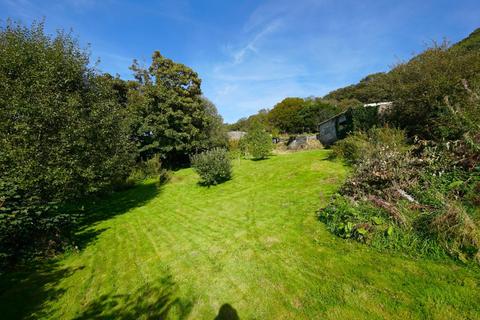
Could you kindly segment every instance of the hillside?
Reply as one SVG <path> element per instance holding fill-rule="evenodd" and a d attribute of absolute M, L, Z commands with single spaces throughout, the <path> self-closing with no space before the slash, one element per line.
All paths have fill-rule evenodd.
<path fill-rule="evenodd" d="M 452 46 L 452 49 L 460 49 L 468 51 L 471 50 L 479 50 L 480 48 L 480 28 L 479 28 L 474 31 L 466 38 L 460 41 Z"/>
<path fill-rule="evenodd" d="M 363 78 L 359 83 L 350 85 L 346 87 L 340 88 L 333 91 L 324 96 L 324 99 L 344 100 L 347 99 L 356 99 L 363 103 L 370 103 L 382 101 L 389 101 L 393 99 L 393 92 L 392 85 L 389 81 L 389 75 L 394 71 L 390 70 L 391 71 L 371 74 Z M 459 42 L 452 45 L 449 50 L 467 52 L 480 49 L 480 28 L 478 28 L 467 37 Z M 425 53 L 422 53 L 410 59 L 410 61 L 414 61 Z"/>

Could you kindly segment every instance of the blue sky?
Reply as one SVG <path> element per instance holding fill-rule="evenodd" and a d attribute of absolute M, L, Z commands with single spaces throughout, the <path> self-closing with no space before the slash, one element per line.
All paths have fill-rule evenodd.
<path fill-rule="evenodd" d="M 254 113 L 262 108 L 270 108 L 277 102 L 288 96 L 321 96 L 334 89 L 356 82 L 369 73 L 388 70 L 390 66 L 421 51 L 433 40 L 440 41 L 445 37 L 452 42 L 458 41 L 480 26 L 480 4 L 478 0 L 423 1 L 353 0 L 282 0 L 268 1 L 238 0 L 196 1 L 176 0 L 161 1 L 87 0 L 42 1 L 26 0 L 0 0 L 0 19 L 12 18 L 27 23 L 45 16 L 47 31 L 52 32 L 60 28 L 73 30 L 84 46 L 89 43 L 93 60 L 101 58 L 100 69 L 113 74 L 118 73 L 124 78 L 131 78 L 129 67 L 134 57 L 149 64 L 151 53 L 155 50 L 172 59 L 186 64 L 198 72 L 203 81 L 202 88 L 205 95 L 214 102 L 226 121 L 231 122 Z"/>

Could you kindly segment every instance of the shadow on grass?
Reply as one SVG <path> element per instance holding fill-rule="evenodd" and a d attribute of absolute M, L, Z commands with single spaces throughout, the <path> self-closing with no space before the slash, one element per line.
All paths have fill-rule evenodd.
<path fill-rule="evenodd" d="M 168 318 L 181 319 L 185 319 L 190 313 L 193 306 L 193 301 L 183 299 L 177 296 L 177 288 L 171 277 L 169 276 L 162 279 L 157 283 L 150 283 L 143 286 L 133 292 L 126 294 L 116 294 L 112 295 L 106 294 L 101 296 L 93 302 L 87 305 L 82 313 L 74 318 L 77 320 L 100 319 L 104 320 L 109 319 L 135 320 L 140 318 L 143 319 L 164 319 Z"/>
<path fill-rule="evenodd" d="M 25 268 L 21 271 L 11 272 L 0 275 L 0 318 L 5 319 L 18 319 L 31 318 L 35 312 L 35 318 L 45 317 L 50 318 L 47 314 L 42 313 L 42 304 L 50 300 L 53 300 L 62 294 L 64 290 L 56 288 L 57 284 L 64 278 L 68 277 L 78 270 L 83 269 L 83 267 L 75 268 L 60 268 L 57 263 L 50 261 L 33 267 Z"/>
<path fill-rule="evenodd" d="M 20 319 L 27 318 L 34 313 L 36 319 L 41 313 L 42 305 L 46 302 L 56 299 L 63 294 L 63 290 L 55 288 L 61 280 L 68 277 L 81 268 L 62 268 L 53 260 L 43 262 L 37 262 L 22 266 L 18 266 L 17 270 L 14 270 L 0 274 L 0 319 Z M 161 187 L 155 183 L 146 183 L 124 191 L 120 191 L 91 202 L 84 206 L 84 213 L 73 243 L 81 250 L 95 240 L 106 229 L 95 227 L 100 222 L 125 213 L 134 208 L 142 206 L 155 197 L 159 192 Z"/>
<path fill-rule="evenodd" d="M 219 310 L 218 315 L 213 319 L 216 320 L 240 320 L 240 319 L 237 312 L 230 304 L 226 303 L 227 304 L 223 304 Z"/>
<path fill-rule="evenodd" d="M 125 213 L 135 208 L 143 206 L 158 195 L 162 187 L 157 183 L 145 183 L 127 190 L 116 192 L 109 196 L 97 200 L 85 205 L 83 217 L 80 222 L 75 239 L 75 244 L 79 249 L 83 249 L 98 238 L 99 235 L 107 229 L 105 228 L 95 228 L 96 225 L 101 222 Z"/>
<path fill-rule="evenodd" d="M 270 159 L 273 156 L 271 155 L 268 156 L 259 158 L 250 158 L 250 161 L 257 162 L 259 162 Z"/>

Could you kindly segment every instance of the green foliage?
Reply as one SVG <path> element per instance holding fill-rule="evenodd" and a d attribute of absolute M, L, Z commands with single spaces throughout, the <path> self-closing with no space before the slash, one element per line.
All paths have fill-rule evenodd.
<path fill-rule="evenodd" d="M 352 139 L 355 152 L 349 153 L 349 149 L 343 154 L 359 157 L 351 160 L 355 164 L 355 173 L 344 186 L 345 193 L 353 194 L 367 194 L 374 192 L 377 194 L 391 188 L 404 188 L 408 187 L 411 180 L 416 175 L 417 163 L 416 159 L 412 155 L 410 149 L 406 142 L 404 133 L 400 130 L 387 128 L 377 128 L 369 131 L 366 135 L 358 134 L 357 137 Z M 361 141 L 365 136 L 367 140 Z"/>
<path fill-rule="evenodd" d="M 301 124 L 296 127 L 293 133 L 297 133 L 308 132 L 313 133 L 318 131 L 318 125 L 322 122 L 334 116 L 342 111 L 337 105 L 330 101 L 323 100 L 318 98 L 310 98 L 305 100 L 302 109 L 299 110 L 297 116 L 299 117 Z"/>
<path fill-rule="evenodd" d="M 228 130 L 233 131 L 248 131 L 252 129 L 255 125 L 260 124 L 264 127 L 270 132 L 277 131 L 278 129 L 274 127 L 269 118 L 269 110 L 265 109 L 261 109 L 256 114 L 252 115 L 247 118 L 241 118 L 235 123 L 228 125 Z"/>
<path fill-rule="evenodd" d="M 132 170 L 129 176 L 126 181 L 126 186 L 132 186 L 136 184 L 140 183 L 147 179 L 157 179 L 161 183 L 166 182 L 169 178 L 169 173 L 166 169 L 162 169 L 162 165 L 160 156 L 156 153 L 153 157 L 145 161 L 140 161 Z"/>
<path fill-rule="evenodd" d="M 341 108 L 338 107 L 334 101 L 329 101 L 318 98 L 309 98 L 305 99 L 299 98 L 286 98 L 274 106 L 272 110 L 268 114 L 269 120 L 275 128 L 277 128 L 282 132 L 295 133 L 316 132 L 318 129 L 318 124 L 341 112 Z"/>
<path fill-rule="evenodd" d="M 291 133 L 304 132 L 303 127 L 303 123 L 299 113 L 303 108 L 304 104 L 304 100 L 300 98 L 286 98 L 274 106 L 272 110 L 269 113 L 269 118 L 273 125 L 278 128 L 282 131 Z"/>
<path fill-rule="evenodd" d="M 366 133 L 358 132 L 337 143 L 334 147 L 334 152 L 354 165 L 353 173 L 342 188 L 341 193 L 328 207 L 320 212 L 320 216 L 332 232 L 342 237 L 366 240 L 373 245 L 382 247 L 438 256 L 447 253 L 463 261 L 476 260 L 480 261 L 480 235 L 478 226 L 480 221 L 475 205 L 476 199 L 472 192 L 478 188 L 478 173 L 466 170 L 472 166 L 458 166 L 465 161 L 465 156 L 457 157 L 458 147 L 463 145 L 461 141 L 456 144 L 446 143 L 420 142 L 413 146 L 406 145 L 405 133 L 398 129 L 379 128 L 370 130 Z M 377 228 L 383 223 L 375 217 L 390 221 L 390 225 Z M 359 228 L 363 228 L 361 235 L 355 233 Z"/>
<path fill-rule="evenodd" d="M 187 155 L 216 146 L 226 146 L 226 140 L 222 126 L 222 120 L 212 103 L 201 96 L 201 81 L 196 72 L 184 65 L 165 58 L 157 50 L 152 57 L 152 65 L 147 69 L 143 68 L 135 61 L 132 67 L 137 81 L 130 85 L 128 107 L 133 118 L 132 125 L 132 135 L 137 144 L 141 159 L 147 159 L 156 154 L 160 154 L 165 163 L 170 166 L 189 160 Z"/>
<path fill-rule="evenodd" d="M 341 158 L 350 164 L 354 164 L 360 162 L 362 158 L 362 154 L 365 149 L 369 147 L 368 142 L 368 137 L 364 132 L 359 131 L 346 137 L 345 139 L 337 141 L 332 147 L 333 156 Z"/>
<path fill-rule="evenodd" d="M 455 44 L 452 46 L 452 50 L 466 51 L 468 52 L 469 51 L 480 50 L 480 28 L 479 28 L 475 30 L 468 36 L 468 37 Z"/>
<path fill-rule="evenodd" d="M 439 45 L 435 44 L 409 61 L 398 64 L 387 73 L 381 73 L 368 76 L 357 84 L 331 92 L 323 98 L 328 99 L 335 99 L 340 101 L 346 99 L 356 99 L 364 103 L 390 101 L 394 103 L 391 112 L 386 113 L 386 119 L 389 123 L 406 130 L 409 136 L 418 136 L 422 138 L 440 141 L 444 139 L 458 139 L 465 133 L 464 123 L 465 117 L 458 118 L 454 113 L 464 113 L 463 109 L 471 103 L 471 91 L 480 84 L 480 53 L 478 49 L 478 29 L 470 37 L 451 47 L 445 42 Z M 361 116 L 354 126 L 365 131 L 373 125 L 377 125 L 378 120 L 373 114 Z"/>
<path fill-rule="evenodd" d="M 242 118 L 235 123 L 228 126 L 229 130 L 238 131 L 249 131 L 259 124 L 275 136 L 279 136 L 280 132 L 295 133 L 316 132 L 318 129 L 318 124 L 330 118 L 345 109 L 354 105 L 358 105 L 358 101 L 356 102 L 351 100 L 340 103 L 336 101 L 329 101 L 318 98 L 287 98 L 276 104 L 271 110 L 261 109 L 258 113 L 247 118 Z"/>
<path fill-rule="evenodd" d="M 202 96 L 201 98 L 203 107 L 206 114 L 205 122 L 204 127 L 202 134 L 199 139 L 202 146 L 202 148 L 210 149 L 215 147 L 226 148 L 228 145 L 228 140 L 226 127 L 223 122 L 223 118 L 221 116 L 218 112 L 215 105 L 211 101 L 206 98 Z"/>
<path fill-rule="evenodd" d="M 389 224 L 384 224 L 384 220 L 380 217 L 384 215 L 378 208 L 368 207 L 364 205 L 360 205 L 338 195 L 333 202 L 327 207 L 319 212 L 319 218 L 324 222 L 325 222 L 330 230 L 342 238 L 352 238 L 366 241 L 373 233 L 371 232 L 375 225 L 385 225 L 382 227 L 387 231 Z M 378 211 L 372 215 L 367 215 L 364 213 L 372 210 Z"/>
<path fill-rule="evenodd" d="M 264 159 L 268 157 L 273 150 L 273 146 L 272 139 L 270 135 L 261 125 L 257 125 L 249 131 L 247 132 L 246 136 L 241 139 L 241 149 L 252 156 L 255 159 Z"/>
<path fill-rule="evenodd" d="M 77 42 L 72 36 L 61 31 L 53 38 L 45 34 L 43 23 L 35 23 L 29 28 L 8 21 L 0 30 L 0 144 L 2 148 L 0 155 L 0 171 L 2 175 L 0 187 L 0 198 L 4 199 L 0 218 L 0 253 L 13 257 L 24 255 L 30 249 L 47 249 L 61 247 L 64 239 L 68 236 L 74 221 L 73 215 L 62 212 L 58 206 L 68 201 L 110 189 L 118 181 L 124 180 L 128 175 L 134 155 L 125 118 L 125 110 L 120 104 L 110 78 L 98 74 L 90 67 L 87 53 L 79 47 Z"/>
<path fill-rule="evenodd" d="M 333 147 L 332 147 L 334 155 L 339 157 L 351 164 L 358 164 L 367 159 L 374 158 L 376 153 L 382 155 L 389 150 L 394 151 L 404 152 L 408 150 L 405 133 L 401 130 L 385 127 L 381 128 L 374 128 L 366 132 L 360 131 L 355 132 L 346 137 L 345 139 L 337 141 Z"/>
<path fill-rule="evenodd" d="M 369 106 L 365 107 L 361 106 L 351 109 L 352 125 L 351 131 L 367 131 L 371 128 L 381 126 L 382 122 L 384 122 L 380 118 L 378 112 L 378 107 L 373 106 Z"/>
<path fill-rule="evenodd" d="M 395 103 L 389 118 L 390 121 L 407 130 L 410 135 L 417 135 L 422 138 L 434 140 L 451 139 L 457 139 L 464 134 L 463 122 L 452 116 L 452 112 L 465 106 L 471 98 L 467 84 L 475 87 L 478 83 L 478 75 L 480 71 L 480 51 L 464 52 L 449 49 L 446 43 L 429 49 L 407 63 L 401 64 L 394 68 L 390 73 L 390 82 L 394 92 L 392 98 Z"/>
<path fill-rule="evenodd" d="M 392 97 L 391 89 L 387 81 L 389 75 L 385 73 L 376 73 L 367 76 L 357 84 L 335 90 L 326 95 L 323 99 L 331 99 L 339 101 L 346 100 L 355 100 L 359 101 L 363 104 L 384 101 L 391 101 Z"/>
<path fill-rule="evenodd" d="M 232 173 L 231 162 L 227 150 L 219 148 L 215 148 L 192 156 L 191 159 L 192 166 L 199 175 L 201 179 L 201 184 L 209 186 L 218 184 L 231 179 Z"/>

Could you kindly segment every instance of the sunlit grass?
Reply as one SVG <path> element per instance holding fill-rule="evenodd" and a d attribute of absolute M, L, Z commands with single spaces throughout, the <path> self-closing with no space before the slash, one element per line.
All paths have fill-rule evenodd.
<path fill-rule="evenodd" d="M 451 319 L 480 318 L 480 272 L 448 261 L 442 262 L 425 259 L 414 259 L 394 254 L 382 253 L 363 245 L 334 238 L 316 218 L 316 212 L 338 188 L 346 174 L 346 169 L 339 163 L 326 160 L 328 151 L 310 151 L 276 156 L 264 161 L 235 160 L 233 180 L 208 188 L 197 185 L 198 178 L 190 168 L 175 172 L 170 182 L 160 188 L 151 183 L 118 194 L 107 201 L 95 205 L 95 222 L 81 233 L 81 250 L 42 268 L 5 277 L 0 284 L 6 288 L 0 296 L 0 310 L 10 318 L 31 314 L 36 318 L 71 319 L 122 319 L 159 318 L 214 319 L 222 305 L 228 304 L 235 309 L 240 319 L 335 319 L 384 318 L 399 319 L 422 318 Z"/>

